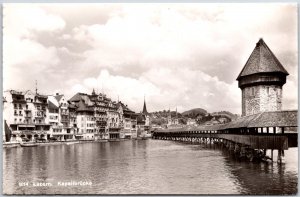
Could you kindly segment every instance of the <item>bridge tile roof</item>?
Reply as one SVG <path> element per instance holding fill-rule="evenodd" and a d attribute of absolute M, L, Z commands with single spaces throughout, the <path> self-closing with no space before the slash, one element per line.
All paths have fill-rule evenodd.
<path fill-rule="evenodd" d="M 248 127 L 276 127 L 274 126 L 281 127 L 293 127 L 297 126 L 297 110 L 293 110 L 293 111 L 268 112 L 264 112 L 260 114 L 254 119 L 249 123 Z"/>

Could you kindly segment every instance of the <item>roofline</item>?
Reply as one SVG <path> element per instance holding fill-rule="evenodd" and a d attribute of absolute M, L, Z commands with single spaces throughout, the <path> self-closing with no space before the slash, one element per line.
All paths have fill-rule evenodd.
<path fill-rule="evenodd" d="M 287 77 L 289 74 L 286 69 L 285 69 L 281 63 L 274 54 L 264 41 L 261 37 L 259 40 L 260 41 L 257 42 L 255 47 L 247 60 L 247 61 L 244 66 L 243 68 L 236 79 L 238 81 L 241 77 L 245 77 L 243 76 L 241 76 L 241 75 L 250 59 L 250 58 L 254 52 L 256 47 L 257 47 L 257 45 L 258 43 L 262 44 L 269 50 L 271 54 L 274 58 L 275 60 L 284 72 L 276 71 L 278 72 L 286 74 Z M 256 74 L 258 73 L 254 73 L 252 74 Z M 247 75 L 244 76 L 248 76 L 249 75 Z M 262 71 L 261 73 L 263 73 Z"/>

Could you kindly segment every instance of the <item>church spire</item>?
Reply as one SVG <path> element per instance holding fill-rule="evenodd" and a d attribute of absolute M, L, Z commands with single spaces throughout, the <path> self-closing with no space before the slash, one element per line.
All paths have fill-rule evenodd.
<path fill-rule="evenodd" d="M 92 95 L 96 95 L 94 88 L 93 87 Z"/>
<path fill-rule="evenodd" d="M 143 109 L 142 113 L 144 114 L 148 114 L 146 106 L 145 95 L 144 97 L 144 102 Z"/>

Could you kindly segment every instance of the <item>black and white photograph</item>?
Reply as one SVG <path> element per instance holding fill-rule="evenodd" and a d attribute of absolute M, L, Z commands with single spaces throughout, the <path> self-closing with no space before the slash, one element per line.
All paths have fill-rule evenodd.
<path fill-rule="evenodd" d="M 2 195 L 298 195 L 298 7 L 297 3 L 192 3 L 3 3 L 2 8 L 2 118 Z"/>

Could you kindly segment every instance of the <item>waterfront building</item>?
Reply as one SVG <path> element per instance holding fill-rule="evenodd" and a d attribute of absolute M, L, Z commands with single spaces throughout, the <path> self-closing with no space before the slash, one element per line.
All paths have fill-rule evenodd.
<path fill-rule="evenodd" d="M 49 124 L 51 124 L 51 137 L 53 137 L 59 140 L 60 141 L 70 140 L 75 138 L 74 134 L 75 128 L 70 124 L 69 109 L 69 104 L 63 95 L 56 94 L 55 96 L 48 96 L 48 100 L 49 116 L 48 114 L 49 120 Z"/>
<path fill-rule="evenodd" d="M 90 100 L 88 95 L 83 93 L 78 93 L 72 97 L 69 101 L 70 104 L 76 108 L 76 121 L 78 130 L 77 131 L 75 137 L 76 139 L 87 140 L 93 140 L 95 139 L 96 127 L 94 112 L 93 102 Z"/>
<path fill-rule="evenodd" d="M 48 101 L 48 106 L 49 114 L 48 112 L 49 123 L 51 126 L 51 133 L 55 133 L 57 131 L 52 131 L 55 130 L 57 126 L 58 128 L 59 122 L 59 109 L 57 101 L 54 99 L 55 100 L 51 100 L 51 96 Z"/>
<path fill-rule="evenodd" d="M 242 116 L 252 115 L 260 112 L 269 111 L 274 111 L 281 110 L 282 106 L 282 88 L 286 81 L 286 76 L 289 75 L 288 73 L 263 40 L 264 39 L 260 39 L 257 43 L 254 49 L 242 70 L 237 78 L 239 83 L 239 87 L 242 91 Z"/>
<path fill-rule="evenodd" d="M 124 138 L 137 138 L 137 114 L 131 110 L 126 105 L 121 102 L 116 102 L 107 97 L 103 94 L 96 94 L 94 90 L 91 95 L 82 93 L 78 93 L 72 97 L 68 102 L 63 95 L 58 94 L 54 95 L 46 96 L 31 92 L 32 91 L 20 92 L 12 90 L 5 91 L 3 100 L 5 103 L 3 113 L 9 127 L 12 132 L 12 137 L 13 141 L 21 141 L 25 137 L 33 141 L 41 138 L 46 140 L 52 137 L 60 141 L 76 139 L 88 140 Z"/>
<path fill-rule="evenodd" d="M 25 92 L 21 92 L 13 90 L 4 91 L 4 97 L 7 102 L 7 105 L 3 112 L 3 115 L 9 127 L 12 132 L 12 141 L 21 141 L 21 138 L 27 138 L 32 141 L 39 139 L 47 139 L 50 135 L 50 125 L 47 118 L 48 110 L 47 96 L 34 93 L 29 90 Z"/>
<path fill-rule="evenodd" d="M 73 105 L 76 113 L 77 119 L 77 125 L 78 129 L 77 138 L 88 139 L 108 139 L 129 138 L 137 136 L 136 123 L 136 116 L 134 112 L 121 102 L 117 102 L 113 101 L 104 94 L 96 94 L 94 90 L 91 95 L 82 93 L 78 93 L 72 97 L 68 102 Z"/>
<path fill-rule="evenodd" d="M 95 124 L 96 130 L 95 135 L 95 139 L 108 139 L 109 137 L 107 126 L 107 122 L 108 118 L 107 116 L 108 106 L 109 99 L 107 98 L 105 94 L 101 94 L 101 93 L 97 95 L 93 89 L 92 95 L 89 96 L 89 98 L 93 103 L 94 114 L 96 125 Z"/>
<path fill-rule="evenodd" d="M 109 135 L 109 139 L 117 139 L 121 137 L 120 134 L 121 130 L 120 123 L 120 114 L 118 113 L 117 104 L 116 102 L 110 101 L 109 101 L 107 113 L 107 127 Z"/>
<path fill-rule="evenodd" d="M 78 131 L 77 122 L 76 107 L 75 105 L 68 102 L 69 103 L 68 107 L 69 113 L 69 124 L 72 129 L 73 129 L 74 136 L 75 138 L 75 134 L 76 135 Z"/>
<path fill-rule="evenodd" d="M 123 113 L 121 114 L 120 115 L 122 121 L 121 124 L 120 138 L 137 138 L 137 114 L 128 108 L 129 107 L 121 102 L 119 102 L 118 105 L 118 111 Z"/>

